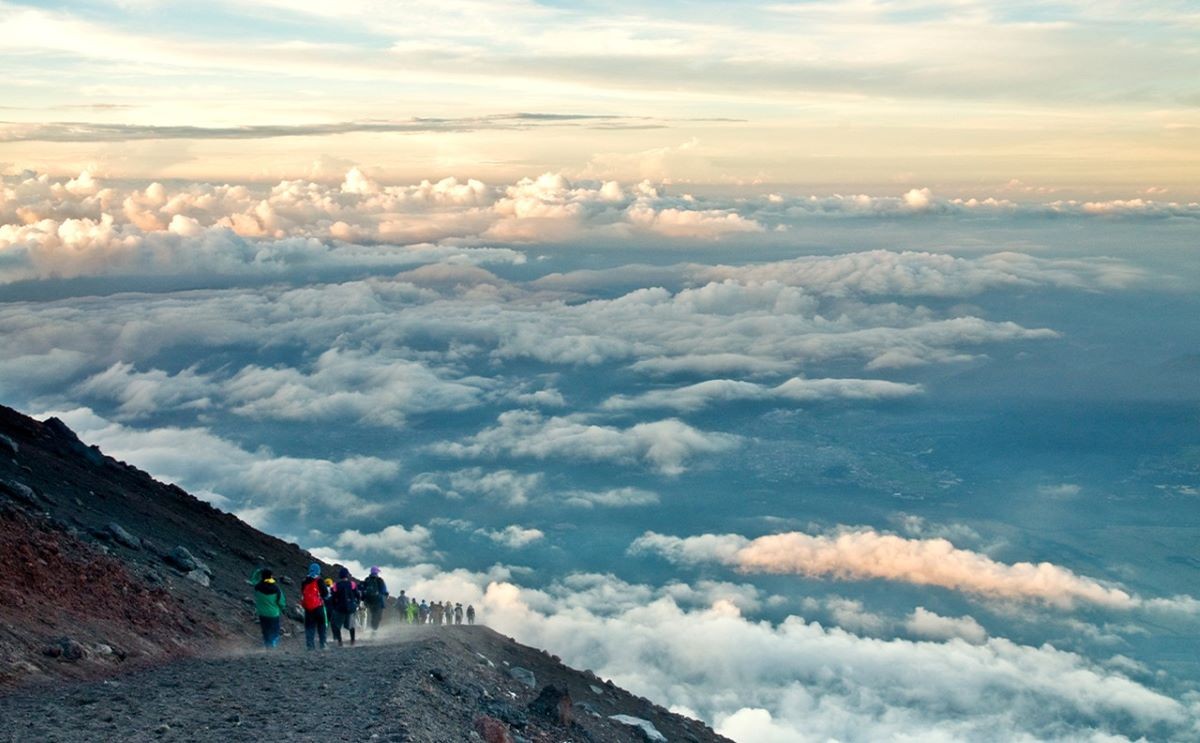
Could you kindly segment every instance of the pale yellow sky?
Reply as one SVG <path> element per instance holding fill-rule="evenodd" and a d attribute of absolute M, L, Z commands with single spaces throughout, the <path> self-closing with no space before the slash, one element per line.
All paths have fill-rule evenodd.
<path fill-rule="evenodd" d="M 722 184 L 768 183 L 817 190 L 883 190 L 919 184 L 962 195 L 994 191 L 1013 181 L 1054 193 L 1135 197 L 1149 192 L 1184 199 L 1200 196 L 1200 12 L 1192 2 L 1135 3 L 1015 2 L 1002 8 L 973 0 L 857 0 L 850 2 L 757 3 L 543 4 L 526 0 L 314 3 L 295 2 L 191 4 L 144 0 L 138 2 L 37 4 L 0 3 L 0 96 L 0 165 L 8 172 L 93 173 L 110 178 L 231 180 L 338 179 L 354 164 L 382 179 L 404 182 L 452 175 L 504 182 L 548 171 L 584 177 Z"/>

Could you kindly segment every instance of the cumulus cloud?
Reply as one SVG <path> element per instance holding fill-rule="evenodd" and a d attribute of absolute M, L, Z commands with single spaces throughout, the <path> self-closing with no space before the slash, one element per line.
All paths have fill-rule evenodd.
<path fill-rule="evenodd" d="M 592 669 L 637 693 L 649 694 L 662 704 L 690 710 L 742 742 L 757 741 L 768 727 L 773 739 L 795 741 L 895 739 L 913 735 L 938 740 L 984 739 L 998 730 L 1033 739 L 1111 734 L 1137 736 L 1156 730 L 1186 731 L 1194 722 L 1194 714 L 1182 703 L 1074 654 L 1046 646 L 1030 648 L 999 637 L 972 643 L 872 639 L 791 617 L 778 624 L 748 620 L 732 601 L 716 598 L 710 605 L 687 611 L 668 596 L 591 576 L 585 582 L 534 591 L 506 583 L 493 583 L 471 597 L 490 626 L 562 655 L 567 662 Z M 558 598 L 579 593 L 587 596 L 586 603 L 556 606 Z M 634 599 L 632 607 L 616 598 L 625 595 Z"/>
<path fill-rule="evenodd" d="M 801 606 L 806 612 L 819 611 L 826 613 L 836 626 L 859 635 L 877 636 L 887 632 L 891 623 L 883 615 L 866 609 L 862 601 L 839 596 L 830 596 L 820 599 L 808 597 L 801 601 Z"/>
<path fill-rule="evenodd" d="M 817 294 L 839 296 L 868 295 L 964 297 L 1000 288 L 1049 286 L 1077 289 L 1115 288 L 1129 285 L 1144 276 L 1141 271 L 1121 261 L 1109 259 L 1076 260 L 1043 258 L 1010 251 L 969 258 L 922 251 L 893 251 L 876 250 L 835 256 L 811 256 L 746 266 L 693 266 L 687 272 L 698 281 L 778 282 L 784 285 L 798 287 Z"/>
<path fill-rule="evenodd" d="M 406 415 L 441 410 L 461 410 L 477 406 L 492 381 L 481 378 L 447 380 L 420 362 L 330 349 L 319 356 L 308 374 L 293 367 L 271 368 L 247 366 L 222 385 L 222 392 L 238 414 L 260 418 L 275 418 L 287 420 L 324 420 L 332 418 L 346 418 L 382 425 L 399 426 L 404 424 Z"/>
<path fill-rule="evenodd" d="M 0 179 L 0 281 L 95 275 L 281 275 L 351 268 L 394 269 L 442 260 L 464 263 L 521 263 L 523 252 L 480 246 L 483 242 L 550 243 L 566 240 L 598 241 L 641 236 L 673 241 L 713 240 L 765 233 L 820 214 L 916 215 L 950 210 L 961 214 L 1018 209 L 1016 205 L 988 200 L 938 200 L 926 189 L 914 189 L 901 198 L 855 197 L 743 200 L 669 193 L 662 186 L 572 179 L 552 172 L 503 186 L 454 177 L 405 185 L 381 184 L 359 168 L 349 169 L 340 185 L 288 179 L 273 186 L 152 183 L 140 188 L 105 182 L 88 171 L 68 181 L 28 174 Z M 1141 274 L 1119 261 L 1054 261 L 1006 252 L 976 262 L 919 252 L 896 254 L 878 251 L 840 260 L 795 259 L 755 270 L 730 267 L 701 268 L 695 276 L 752 278 L 777 273 L 776 280 L 837 293 L 840 285 L 857 284 L 864 292 L 957 296 L 1002 285 L 1120 286 L 1138 280 Z M 1056 202 L 1036 207 L 1039 214 L 1200 217 L 1200 205 L 1137 201 L 1120 202 Z"/>
<path fill-rule="evenodd" d="M 935 640 L 947 640 L 958 638 L 973 644 L 980 644 L 987 640 L 987 631 L 971 616 L 956 617 L 946 617 L 918 606 L 907 619 L 904 626 L 908 633 L 916 637 Z"/>
<path fill-rule="evenodd" d="M 631 487 L 623 487 L 598 491 L 570 490 L 562 493 L 563 502 L 567 505 L 581 508 L 608 507 L 631 507 L 652 505 L 661 502 L 658 494 L 652 491 Z"/>
<path fill-rule="evenodd" d="M 535 528 L 529 528 L 516 525 L 509 525 L 500 530 L 478 529 L 474 533 L 510 549 L 520 549 L 543 539 L 545 535 L 543 531 Z"/>
<path fill-rule="evenodd" d="M 722 453 L 736 447 L 737 437 L 727 434 L 701 431 L 677 420 L 671 419 L 636 424 L 624 429 L 587 423 L 581 415 L 546 417 L 534 411 L 516 410 L 502 413 L 493 427 L 485 429 L 459 442 L 442 442 L 431 445 L 430 450 L 442 455 L 460 458 L 493 458 L 501 454 L 539 459 L 558 458 L 643 465 L 667 475 L 676 475 L 684 471 L 688 460 L 698 455 Z"/>
<path fill-rule="evenodd" d="M 1002 564 L 981 553 L 954 547 L 947 539 L 911 539 L 867 529 L 847 530 L 820 536 L 796 531 L 750 539 L 737 535 L 705 535 L 682 538 L 647 532 L 630 545 L 633 553 L 657 553 L 677 564 L 719 562 L 745 572 L 794 574 L 848 580 L 882 579 L 944 588 L 992 599 L 1034 601 L 1067 609 L 1081 603 L 1116 609 L 1131 609 L 1146 606 L 1146 602 L 1122 589 L 1075 573 L 1051 562 Z"/>
<path fill-rule="evenodd" d="M 146 372 L 137 372 L 132 364 L 117 362 L 102 372 L 94 375 L 80 383 L 76 389 L 82 394 L 111 399 L 118 402 L 117 412 L 123 417 L 132 418 L 143 417 L 163 411 L 182 408 L 203 409 L 212 405 L 212 397 L 218 389 L 205 375 L 197 373 L 192 367 L 173 375 L 157 368 Z"/>
<path fill-rule="evenodd" d="M 362 552 L 373 552 L 386 554 L 391 557 L 412 562 L 424 561 L 436 556 L 433 552 L 434 542 L 432 533 L 427 527 L 420 525 L 409 527 L 397 524 L 388 526 L 377 532 L 365 534 L 353 529 L 341 532 L 337 537 L 335 543 L 337 547 Z"/>
<path fill-rule="evenodd" d="M 635 396 L 617 395 L 606 400 L 602 407 L 611 410 L 627 410 L 669 408 L 681 412 L 690 412 L 718 403 L 761 400 L 787 402 L 815 402 L 834 399 L 853 400 L 873 400 L 901 398 L 919 394 L 923 389 L 918 385 L 892 382 L 884 380 L 852 379 L 809 379 L 794 377 L 774 387 L 738 380 L 711 380 L 676 389 L 656 390 Z"/>
<path fill-rule="evenodd" d="M 560 654 L 571 665 L 589 669 L 659 703 L 698 716 L 739 741 L 779 740 L 796 741 L 904 739 L 915 735 L 930 740 L 986 739 L 1000 729 L 1020 739 L 1093 739 L 1184 736 L 1198 722 L 1194 708 L 1129 678 L 1126 663 L 1099 664 L 1049 645 L 1025 646 L 1004 638 L 973 635 L 969 617 L 954 619 L 917 609 L 908 619 L 947 636 L 946 641 L 873 638 L 791 616 L 775 624 L 743 615 L 762 607 L 764 596 L 752 585 L 710 581 L 655 586 L 628 582 L 607 573 L 571 573 L 537 589 L 515 584 L 521 569 L 499 564 L 485 571 L 443 570 L 430 563 L 383 566 L 389 582 L 408 587 L 408 595 L 438 597 L 475 606 L 483 623 L 523 642 Z M 366 564 L 339 549 L 315 548 L 313 554 L 363 572 Z M 881 622 L 858 601 L 832 601 L 845 618 Z"/>
<path fill-rule="evenodd" d="M 373 457 L 354 456 L 339 460 L 278 456 L 263 447 L 251 452 L 202 428 L 167 427 L 141 430 L 107 420 L 86 408 L 45 413 L 60 418 L 83 439 L 100 447 L 108 456 L 135 463 L 159 479 L 178 484 L 191 492 L 216 494 L 215 501 L 237 503 L 240 516 L 260 527 L 268 527 L 285 515 L 340 519 L 371 514 L 379 507 L 363 499 L 360 493 L 377 484 L 392 481 L 400 472 L 396 463 Z"/>
<path fill-rule="evenodd" d="M 442 473 L 428 472 L 417 475 L 410 485 L 410 492 L 417 494 L 435 494 L 454 499 L 470 495 L 480 495 L 509 506 L 525 506 L 540 490 L 544 477 L 541 472 L 522 473 L 509 469 L 489 470 L 473 467 Z"/>

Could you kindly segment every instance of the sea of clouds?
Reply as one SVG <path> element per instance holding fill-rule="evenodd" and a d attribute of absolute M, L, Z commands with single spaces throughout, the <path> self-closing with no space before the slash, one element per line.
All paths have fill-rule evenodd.
<path fill-rule="evenodd" d="M 6 405 L 61 418 L 91 444 L 356 570 L 380 563 L 392 586 L 417 597 L 474 603 L 488 624 L 712 725 L 738 741 L 1183 739 L 1200 736 L 1200 669 L 1170 648 L 1196 638 L 1200 604 L 1191 595 L 1197 566 L 1174 554 L 1195 535 L 1194 467 L 1172 421 L 1195 410 L 1195 393 L 1176 383 L 1194 368 L 1186 318 L 1159 326 L 1157 384 L 1120 359 L 1145 355 L 1103 333 L 1142 311 L 1194 309 L 1194 275 L 1110 246 L 1131 227 L 1162 238 L 1165 253 L 1186 258 L 1200 204 L 1141 200 L 1017 202 L 998 197 L 942 199 L 923 188 L 892 196 L 693 195 L 655 183 L 574 182 L 553 173 L 503 186 L 458 179 L 384 186 L 355 168 L 340 182 L 112 184 L 93 177 L 5 176 L 0 192 L 0 392 Z M 1131 388 L 1135 379 L 1157 405 L 1142 417 L 1153 442 L 1135 452 L 1122 487 L 1097 491 L 1104 468 L 1082 450 L 1036 466 L 996 442 L 1012 440 L 998 397 L 1020 406 L 1065 389 L 1087 409 L 1071 426 L 1108 441 L 1096 391 Z M 1131 535 L 1105 525 L 1154 508 L 1150 521 L 1184 528 Z M 1156 543 L 1141 555 L 1124 551 L 1130 539 Z M 974 236 L 948 246 L 936 235 Z"/>

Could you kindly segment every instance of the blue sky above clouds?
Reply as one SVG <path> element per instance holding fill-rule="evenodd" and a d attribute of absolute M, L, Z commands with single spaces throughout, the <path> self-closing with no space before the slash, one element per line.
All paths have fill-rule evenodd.
<path fill-rule="evenodd" d="M 36 415 L 59 415 L 87 440 L 270 531 L 358 568 L 382 564 L 391 584 L 421 598 L 473 602 L 489 624 L 743 740 L 1184 740 L 1200 736 L 1196 533 L 1200 516 L 1200 287 L 1195 3 L 906 2 L 696 3 L 182 3 L 151 1 L 0 5 L 0 401 Z"/>

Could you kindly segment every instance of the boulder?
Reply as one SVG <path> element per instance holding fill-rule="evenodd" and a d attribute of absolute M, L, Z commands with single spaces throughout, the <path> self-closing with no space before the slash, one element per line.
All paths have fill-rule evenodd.
<path fill-rule="evenodd" d="M 515 728 L 524 728 L 528 723 L 528 718 L 524 711 L 508 703 L 498 700 L 488 700 L 483 705 L 483 710 L 486 714 L 499 720 Z"/>
<path fill-rule="evenodd" d="M 569 690 L 551 685 L 543 687 L 537 698 L 527 706 L 530 714 L 564 727 L 570 727 L 574 719 L 572 707 L 572 702 Z"/>
<path fill-rule="evenodd" d="M 0 434 L 0 445 L 10 450 L 14 454 L 19 453 L 19 448 L 16 442 L 8 436 Z"/>
<path fill-rule="evenodd" d="M 141 541 L 132 535 L 119 524 L 116 522 L 111 522 L 105 527 L 113 540 L 122 545 L 131 549 L 137 550 L 141 550 Z"/>
<path fill-rule="evenodd" d="M 41 673 L 41 669 L 32 663 L 22 660 L 10 662 L 9 667 L 10 672 L 15 673 L 31 675 Z"/>
<path fill-rule="evenodd" d="M 69 637 L 64 636 L 58 639 L 43 649 L 43 654 L 63 661 L 74 662 L 81 660 L 87 656 L 88 651 L 81 643 Z"/>
<path fill-rule="evenodd" d="M 474 724 L 474 729 L 486 743 L 514 743 L 514 742 L 506 726 L 500 721 L 485 715 L 475 719 Z"/>
<path fill-rule="evenodd" d="M 619 723 L 636 729 L 640 731 L 643 739 L 647 743 L 666 743 L 667 739 L 662 733 L 658 731 L 650 721 L 624 714 L 611 715 L 609 719 Z"/>
<path fill-rule="evenodd" d="M 205 563 L 194 556 L 187 548 L 181 545 L 175 547 L 163 557 L 164 561 L 183 572 L 188 573 L 199 570 L 211 576 L 212 570 Z"/>
<path fill-rule="evenodd" d="M 531 671 L 522 667 L 516 666 L 509 669 L 508 675 L 531 689 L 537 689 L 537 684 L 535 674 Z"/>
<path fill-rule="evenodd" d="M 37 508 L 40 504 L 36 494 L 34 490 L 28 486 L 18 481 L 12 480 L 0 480 L 0 492 L 7 495 L 14 500 L 26 506 Z"/>
<path fill-rule="evenodd" d="M 199 569 L 188 571 L 185 577 L 205 587 L 210 587 L 210 579 L 207 573 Z"/>

